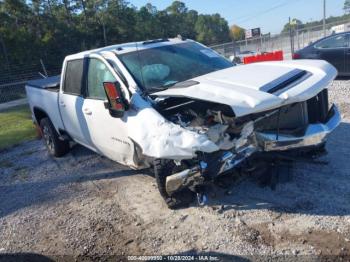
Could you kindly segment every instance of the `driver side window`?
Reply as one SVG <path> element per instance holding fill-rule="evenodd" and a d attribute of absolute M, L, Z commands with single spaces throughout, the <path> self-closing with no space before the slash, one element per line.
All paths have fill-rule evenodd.
<path fill-rule="evenodd" d="M 104 100 L 107 99 L 104 89 L 103 84 L 103 82 L 114 82 L 118 81 L 116 79 L 103 62 L 95 58 L 90 58 L 88 71 L 87 96 L 89 98 Z"/>

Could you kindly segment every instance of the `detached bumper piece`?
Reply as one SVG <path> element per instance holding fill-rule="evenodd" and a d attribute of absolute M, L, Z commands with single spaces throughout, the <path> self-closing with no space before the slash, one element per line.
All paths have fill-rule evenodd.
<path fill-rule="evenodd" d="M 211 183 L 217 177 L 226 173 L 230 172 L 239 165 L 250 156 L 258 150 L 253 146 L 247 146 L 238 153 L 234 153 L 229 151 L 222 151 L 211 154 L 207 154 L 204 159 L 200 161 L 198 165 L 167 177 L 166 180 L 166 190 L 168 193 L 170 195 L 179 190 L 183 188 L 188 188 L 197 193 L 197 189 L 204 185 Z"/>
<path fill-rule="evenodd" d="M 256 138 L 262 150 L 267 152 L 272 151 L 283 151 L 293 149 L 306 147 L 315 146 L 319 145 L 325 142 L 328 135 L 340 124 L 341 120 L 341 116 L 339 110 L 334 104 L 328 113 L 325 118 L 325 123 L 319 123 L 309 124 L 306 129 L 304 135 L 298 137 L 293 135 L 279 134 L 276 132 L 256 132 Z"/>

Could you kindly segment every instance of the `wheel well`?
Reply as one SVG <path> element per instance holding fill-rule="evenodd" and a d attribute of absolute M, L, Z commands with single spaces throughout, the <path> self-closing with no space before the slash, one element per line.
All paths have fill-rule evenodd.
<path fill-rule="evenodd" d="M 36 121 L 39 126 L 40 124 L 40 122 L 43 118 L 48 117 L 48 116 L 45 111 L 44 111 L 41 109 L 35 107 L 33 110 L 34 116 Z"/>

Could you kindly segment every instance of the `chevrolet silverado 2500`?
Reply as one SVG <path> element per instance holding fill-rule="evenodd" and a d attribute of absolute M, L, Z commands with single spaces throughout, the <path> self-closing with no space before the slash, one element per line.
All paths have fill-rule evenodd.
<path fill-rule="evenodd" d="M 257 63 L 249 65 L 236 66 L 212 50 L 194 41 L 174 38 L 116 45 L 67 56 L 64 61 L 61 76 L 28 82 L 26 89 L 34 122 L 40 127 L 49 152 L 57 158 L 69 152 L 71 140 L 113 160 L 136 169 L 154 167 L 155 175 L 159 190 L 169 207 L 175 207 L 180 203 L 176 195 L 184 189 L 189 189 L 198 195 L 201 202 L 205 201 L 201 189 L 204 185 L 247 164 L 254 165 L 254 156 L 316 148 L 324 145 L 327 137 L 342 121 L 336 105 L 328 106 L 327 87 L 337 75 L 336 69 L 326 61 L 308 60 Z"/>

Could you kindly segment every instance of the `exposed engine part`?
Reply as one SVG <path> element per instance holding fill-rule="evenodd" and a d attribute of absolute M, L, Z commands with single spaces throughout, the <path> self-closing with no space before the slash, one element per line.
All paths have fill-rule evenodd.
<path fill-rule="evenodd" d="M 196 132 L 200 134 L 205 134 L 209 139 L 217 145 L 220 150 L 231 150 L 235 145 L 235 138 L 239 135 L 241 128 L 235 126 L 234 115 L 231 108 L 225 105 L 222 105 L 201 101 L 176 98 L 160 99 L 157 105 L 160 113 L 170 121 L 188 130 Z M 176 102 L 180 103 L 177 105 L 173 104 Z"/>
<path fill-rule="evenodd" d="M 214 107 L 211 103 L 205 104 L 202 102 L 193 100 L 187 101 L 180 101 L 180 104 L 174 106 L 173 98 L 169 98 L 160 100 L 159 111 L 170 121 L 188 130 L 201 134 L 205 134 L 209 140 L 216 144 L 220 150 L 230 150 L 234 148 L 237 153 L 246 146 L 252 145 L 257 146 L 257 143 L 252 135 L 253 131 L 266 130 L 278 130 L 278 133 L 299 132 L 304 130 L 308 121 L 306 102 L 291 105 L 280 108 L 280 109 L 236 119 L 232 113 L 227 115 L 228 111 L 226 106 L 222 106 L 215 104 Z"/>

